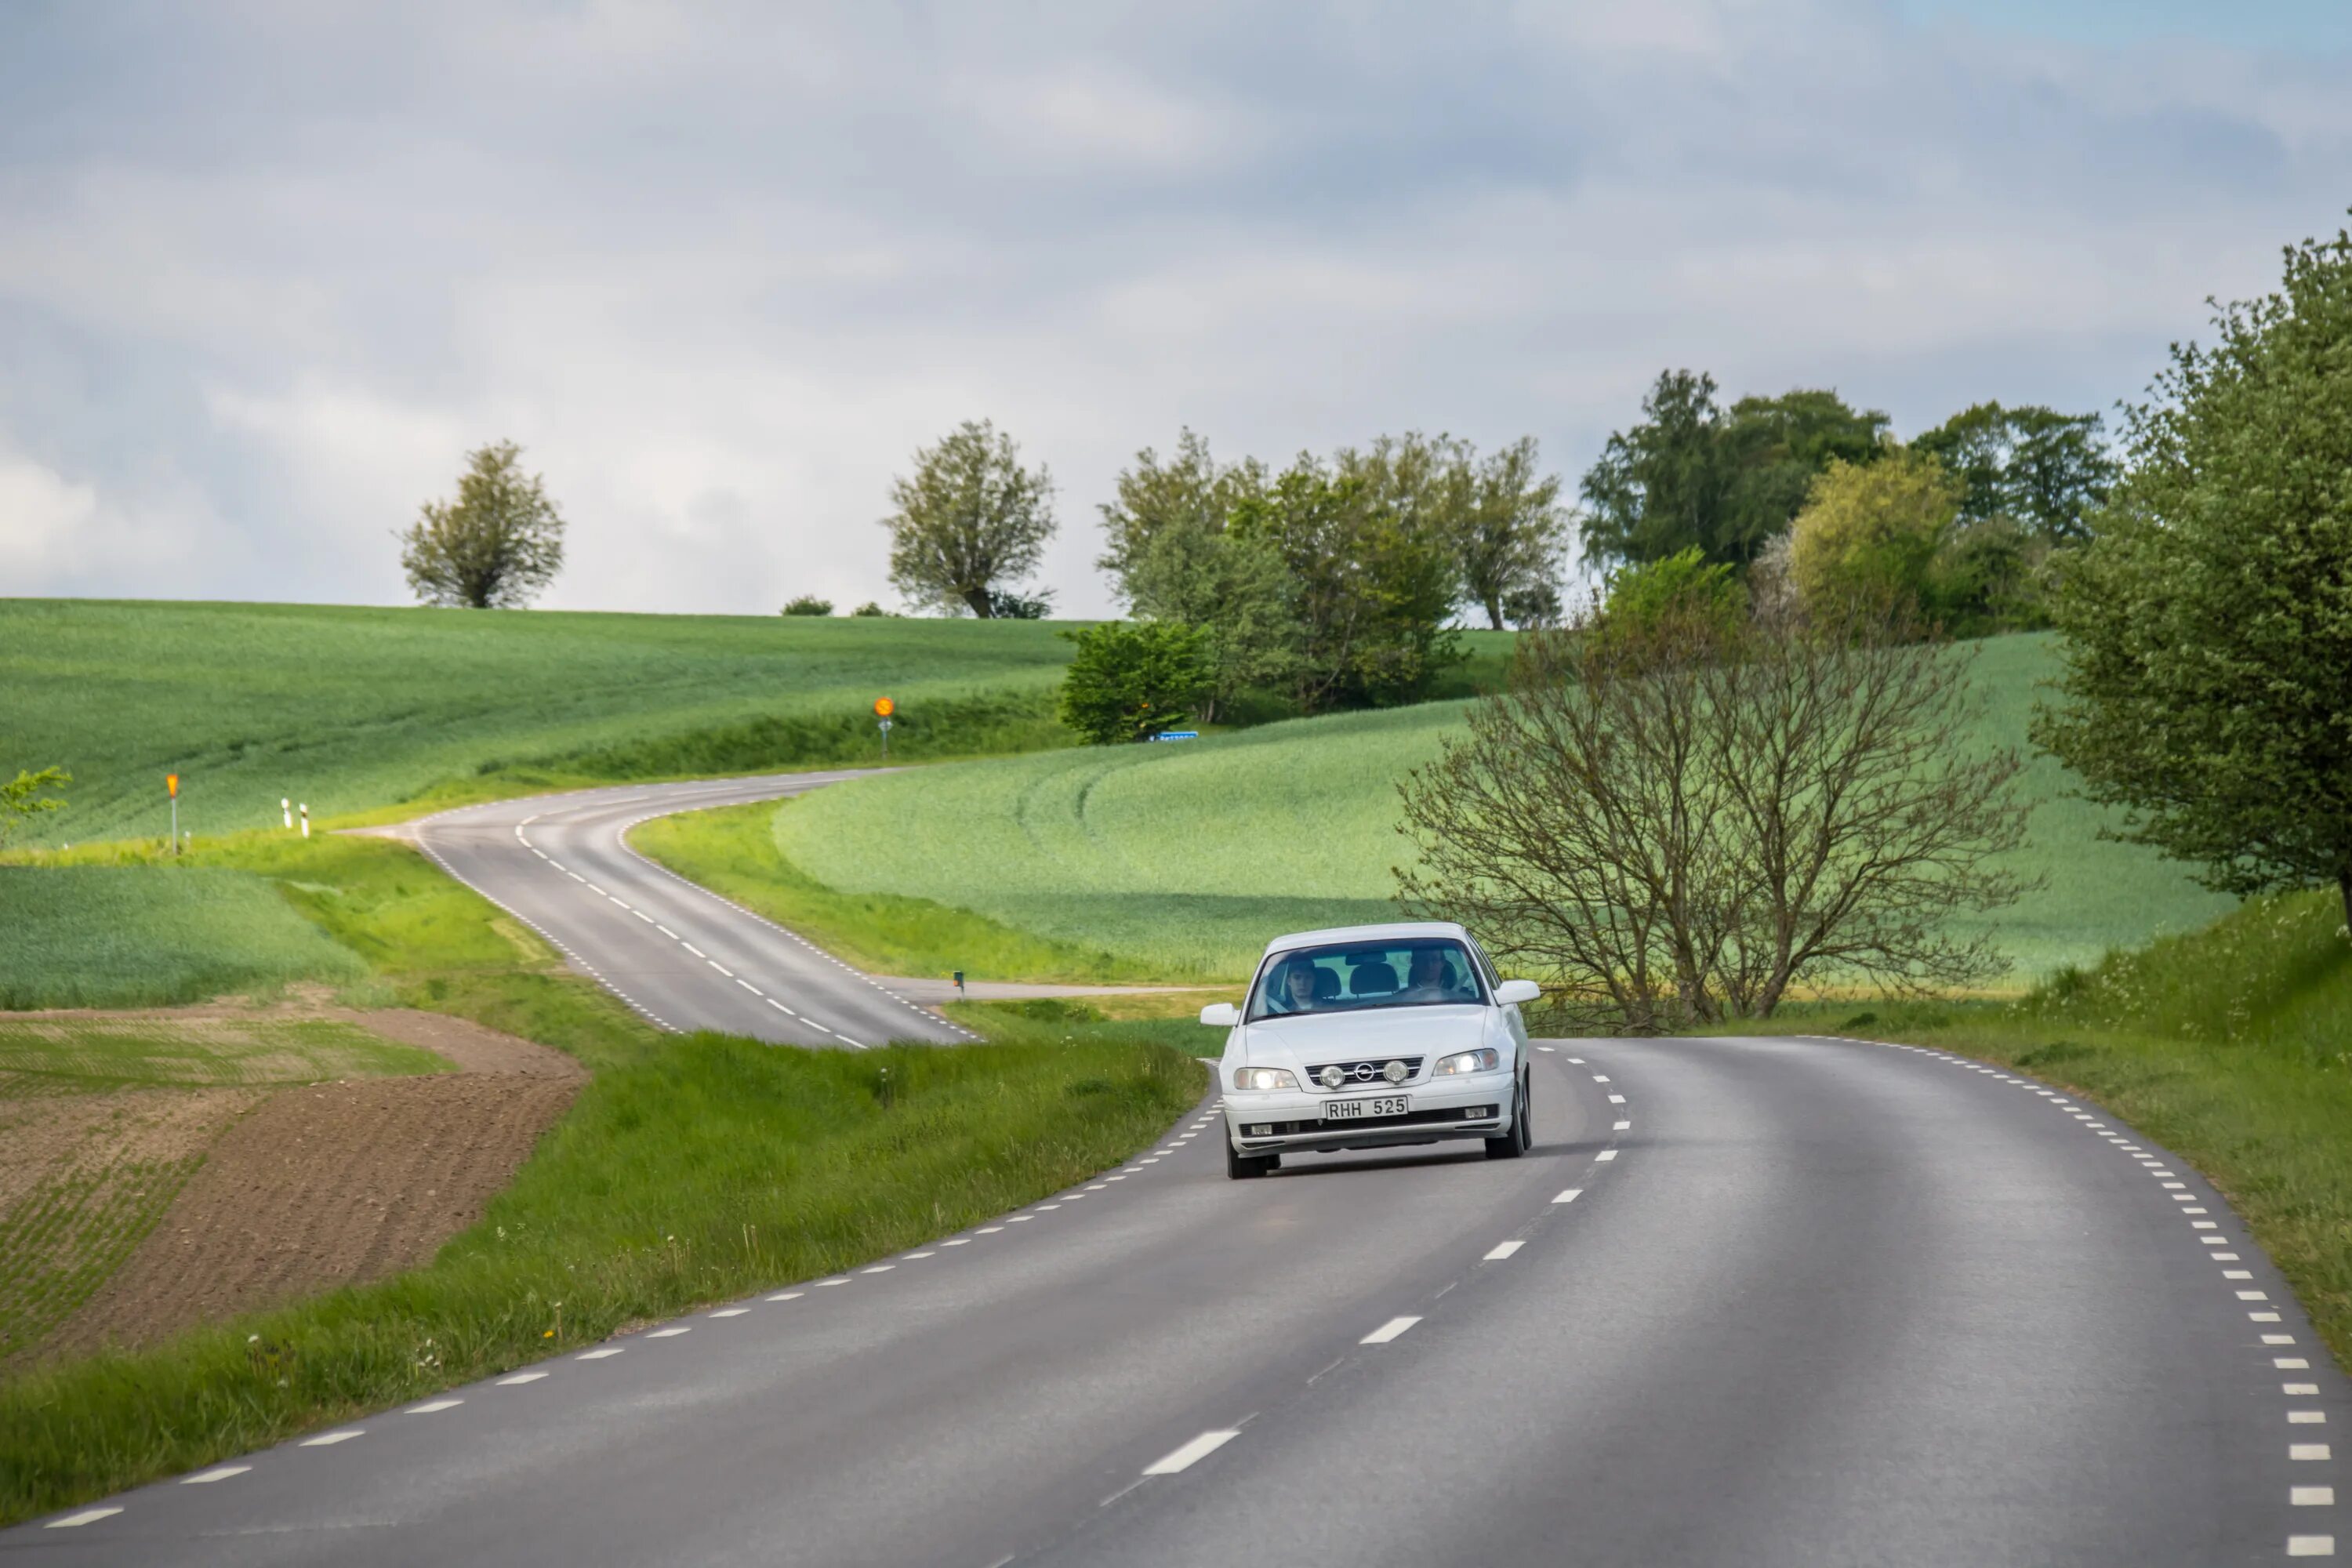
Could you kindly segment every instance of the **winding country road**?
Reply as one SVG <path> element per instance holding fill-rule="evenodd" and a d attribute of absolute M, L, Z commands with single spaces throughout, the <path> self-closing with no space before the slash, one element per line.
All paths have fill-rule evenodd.
<path fill-rule="evenodd" d="M 842 1277 L 786 1287 L 0 1536 L 0 1556 L 87 1564 L 2234 1564 L 2331 1553 L 2348 1388 L 2275 1273 L 2210 1186 L 2129 1129 L 2034 1080 L 1917 1047 L 1801 1038 L 1549 1042 L 1538 1049 L 1538 1150 L 1517 1163 L 1430 1151 L 1301 1159 L 1265 1182 L 1224 1178 L 1213 1092 L 1157 1149 L 1051 1200 Z M 571 796 L 438 818 L 425 845 L 672 1026 L 796 1028 L 769 1000 L 831 1036 L 872 1042 L 928 1019 L 723 901 L 688 890 L 614 847 L 631 816 L 813 785 L 817 776 Z M 673 952 L 690 939 L 726 975 Z"/>

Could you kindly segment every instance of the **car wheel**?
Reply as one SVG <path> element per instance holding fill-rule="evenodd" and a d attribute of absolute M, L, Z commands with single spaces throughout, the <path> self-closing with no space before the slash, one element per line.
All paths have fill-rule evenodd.
<path fill-rule="evenodd" d="M 1509 1159 L 1522 1157 L 1532 1146 L 1531 1118 L 1531 1100 L 1528 1087 L 1523 1079 L 1516 1090 L 1512 1128 L 1504 1136 L 1485 1140 L 1486 1156 L 1491 1159 Z"/>
<path fill-rule="evenodd" d="M 1229 1178 L 1238 1180 L 1263 1176 L 1279 1167 L 1279 1154 L 1272 1154 L 1254 1157 L 1242 1155 L 1229 1142 L 1227 1145 L 1227 1170 Z"/>

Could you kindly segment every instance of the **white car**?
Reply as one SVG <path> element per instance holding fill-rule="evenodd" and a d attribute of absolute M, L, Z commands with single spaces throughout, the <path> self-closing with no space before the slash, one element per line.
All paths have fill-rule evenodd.
<path fill-rule="evenodd" d="M 1289 934 L 1269 942 L 1243 1008 L 1222 1003 L 1202 1009 L 1201 1023 L 1229 1029 L 1220 1069 L 1228 1133 L 1228 1173 L 1235 1179 L 1261 1176 L 1277 1168 L 1285 1152 L 1371 1149 L 1465 1139 L 1481 1139 L 1490 1158 L 1517 1158 L 1531 1146 L 1527 1035 L 1519 1008 L 1541 994 L 1531 981 L 1502 981 L 1466 930 L 1451 922 L 1413 922 L 1330 929 Z"/>

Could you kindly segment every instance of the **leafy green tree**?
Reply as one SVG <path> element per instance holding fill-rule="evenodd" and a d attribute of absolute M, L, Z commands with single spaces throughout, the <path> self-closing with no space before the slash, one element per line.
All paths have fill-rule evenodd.
<path fill-rule="evenodd" d="M 783 606 L 782 614 L 788 616 L 815 616 L 822 617 L 833 616 L 835 606 L 832 602 L 813 595 L 804 595 L 794 597 Z"/>
<path fill-rule="evenodd" d="M 1059 710 L 1063 722 L 1093 745 L 1138 742 L 1190 720 L 1214 680 L 1209 637 L 1204 629 L 1171 621 L 1108 622 L 1061 634 L 1076 647 L 1060 689 Z"/>
<path fill-rule="evenodd" d="M 2126 410 L 2124 441 L 2128 466 L 2094 540 L 2061 570 L 2052 614 L 2063 637 L 2060 701 L 2038 713 L 2033 736 L 2082 776 L 2092 797 L 2127 810 L 2122 836 L 2199 866 L 2208 886 L 2240 894 L 2316 884 L 2335 886 L 2352 925 L 2352 235 L 2288 247 L 2280 292 L 2216 310 L 2214 346 L 2175 345 L 2146 403 Z"/>
<path fill-rule="evenodd" d="M 1700 548 L 1694 546 L 1655 562 L 1628 564 L 1612 573 L 1599 626 L 1610 637 L 1648 636 L 1670 621 L 1694 623 L 1728 642 L 1747 614 L 1747 593 L 1734 568 L 1725 563 L 1706 562 Z"/>
<path fill-rule="evenodd" d="M 1541 470 L 1537 440 L 1528 436 L 1478 460 L 1468 480 L 1468 504 L 1449 529 L 1465 602 L 1486 613 L 1491 629 L 1502 630 L 1506 624 L 1550 624 L 1559 613 L 1559 576 L 1570 530 L 1570 515 L 1559 500 L 1561 479 Z"/>
<path fill-rule="evenodd" d="M 520 447 L 502 441 L 472 452 L 455 502 L 427 501 L 415 523 L 395 534 L 403 542 L 402 564 L 413 590 L 426 604 L 479 608 L 521 606 L 550 584 L 562 563 L 564 522 L 545 492 L 541 477 L 521 472 Z"/>
<path fill-rule="evenodd" d="M 1958 488 L 1932 456 L 1899 450 L 1864 467 L 1833 458 L 1810 487 L 1808 502 L 1793 524 L 1792 571 L 1801 600 L 1813 609 L 1858 601 L 1926 606 L 1932 564 L 1949 534 L 1957 514 Z"/>
<path fill-rule="evenodd" d="M 1207 634 L 1214 677 L 1202 709 L 1206 717 L 1249 689 L 1286 687 L 1295 676 L 1301 630 L 1293 609 L 1287 567 L 1268 542 L 1235 533 L 1228 523 L 1242 501 L 1262 495 L 1267 483 L 1263 466 L 1252 458 L 1229 466 L 1217 465 L 1205 440 L 1189 429 L 1181 432 L 1174 456 L 1165 461 L 1148 448 L 1117 479 L 1117 500 L 1101 507 L 1108 548 L 1097 563 L 1112 576 L 1116 591 L 1137 616 L 1191 624 Z"/>
<path fill-rule="evenodd" d="M 2092 516 L 2105 501 L 2117 477 L 2117 465 L 2101 439 L 2101 419 L 2096 414 L 2065 415 L 2038 405 L 2010 407 L 1990 401 L 1974 405 L 1918 437 L 1911 446 L 1937 458 L 1963 486 L 1958 515 L 1969 523 L 2006 517 L 2050 544 L 2075 543 L 2090 536 Z"/>
<path fill-rule="evenodd" d="M 861 618 L 887 617 L 889 614 L 876 601 L 868 601 L 854 608 L 850 613 L 853 617 Z"/>
<path fill-rule="evenodd" d="M 1228 531 L 1271 550 L 1286 569 L 1286 594 L 1298 635 L 1292 695 L 1306 711 L 1410 700 L 1423 694 L 1433 677 L 1461 657 L 1457 638 L 1447 627 L 1457 580 L 1447 542 L 1429 528 L 1414 528 L 1379 500 L 1363 475 L 1345 475 L 1304 453 L 1265 492 L 1237 506 Z"/>
<path fill-rule="evenodd" d="M 1706 373 L 1664 372 L 1643 402 L 1643 419 L 1627 431 L 1614 433 L 1581 481 L 1583 555 L 1593 565 L 1659 560 L 1696 544 L 1709 560 L 1746 567 L 1802 508 L 1811 479 L 1835 460 L 1859 467 L 1874 460 L 1885 447 L 1886 415 L 1853 409 L 1831 391 L 1801 389 L 1774 397 L 1745 396 L 1726 411 L 1716 402 L 1717 383 Z"/>
<path fill-rule="evenodd" d="M 47 767 L 36 772 L 20 769 L 13 780 L 0 784 L 0 848 L 4 848 L 16 830 L 32 816 L 60 809 L 65 802 L 56 795 L 45 795 L 43 791 L 61 791 L 70 781 L 70 774 L 58 767 Z"/>
<path fill-rule="evenodd" d="M 933 447 L 918 450 L 912 477 L 894 479 L 891 492 L 895 510 L 882 521 L 892 536 L 890 580 L 910 603 L 991 618 L 1030 604 L 1007 585 L 1034 571 L 1055 530 L 1050 474 L 1044 466 L 1024 471 L 1014 442 L 984 421 L 966 422 Z"/>

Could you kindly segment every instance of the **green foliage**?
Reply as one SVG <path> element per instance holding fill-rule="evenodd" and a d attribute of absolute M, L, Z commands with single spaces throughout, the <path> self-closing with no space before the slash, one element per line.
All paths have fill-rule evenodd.
<path fill-rule="evenodd" d="M 1171 621 L 1135 622 L 1107 622 L 1065 634 L 1076 647 L 1061 690 L 1058 712 L 1063 723 L 1092 745 L 1147 741 L 1156 732 L 1191 721 L 1202 696 L 1212 689 L 1215 673 L 1206 629 Z"/>
<path fill-rule="evenodd" d="M 64 770 L 51 766 L 36 772 L 20 769 L 13 780 L 0 784 L 0 848 L 4 848 L 20 823 L 35 816 L 63 809 L 62 790 L 72 779 Z M 42 791 L 58 791 L 58 795 L 44 795 Z"/>
<path fill-rule="evenodd" d="M 785 605 L 781 613 L 788 616 L 803 616 L 825 617 L 833 615 L 835 606 L 832 602 L 814 595 L 803 595 L 793 598 Z"/>
<path fill-rule="evenodd" d="M 797 873 L 842 899 L 905 900 L 986 920 L 992 929 L 1118 963 L 1091 973 L 1040 963 L 1036 978 L 1221 979 L 1246 973 L 1267 938 L 1277 931 L 1394 918 L 1398 777 L 1428 759 L 1462 718 L 1458 703 L 1297 721 L 1171 746 L 1098 748 L 924 769 L 831 787 L 772 813 L 778 845 Z M 1990 931 L 2023 980 L 2097 959 L 2108 947 L 2201 924 L 2229 906 L 2152 853 L 2097 837 L 2109 814 L 2073 795 L 2074 782 L 2053 758 L 2031 763 L 2019 788 L 2038 802 L 2025 848 L 2003 865 L 2022 877 L 2047 872 L 2049 885 L 1996 917 L 1969 917 L 1950 926 L 1964 940 Z M 1973 666 L 1986 749 L 2021 744 L 2036 685 L 2053 667 L 2047 637 L 2010 636 L 1980 644 Z M 921 973 L 958 967 L 943 947 Z M 992 967 L 992 979 L 1032 973 L 1018 967 Z M 843 931 L 862 918 L 840 907 Z"/>
<path fill-rule="evenodd" d="M 2282 292 L 2218 310 L 2215 346 L 2176 345 L 2147 403 L 2126 412 L 2126 447 L 2131 465 L 2096 537 L 2062 574 L 2053 616 L 2065 639 L 2059 703 L 2039 720 L 2034 735 L 2081 774 L 2092 797 L 2126 809 L 2126 836 L 2196 865 L 2208 885 L 2236 893 L 2333 884 L 2352 921 L 2352 234 L 2288 248 Z"/>
<path fill-rule="evenodd" d="M 2008 407 L 1990 401 L 1970 407 L 1916 438 L 1911 447 L 1936 458 L 1961 485 L 1958 517 L 1971 525 L 2002 518 L 2045 544 L 2073 543 L 2090 537 L 2092 515 L 2104 504 L 2119 471 L 2100 437 L 2102 419 L 2095 414 L 2067 416 L 2040 405 Z"/>
<path fill-rule="evenodd" d="M 1461 658 L 1458 641 L 1444 626 L 1454 595 L 1454 570 L 1444 538 L 1381 502 L 1370 479 L 1338 471 L 1304 454 L 1264 494 L 1245 500 L 1232 517 L 1230 531 L 1269 547 L 1286 567 L 1288 597 L 1298 637 L 1293 696 L 1305 711 L 1409 701 L 1422 695 L 1439 672 Z"/>
<path fill-rule="evenodd" d="M 1898 449 L 1864 467 L 1835 458 L 1813 479 L 1805 507 L 1794 522 L 1792 563 L 1796 585 L 1807 603 L 1820 605 L 1858 601 L 1928 605 L 1930 569 L 1952 529 L 1958 505 L 1958 489 L 1933 457 Z"/>
<path fill-rule="evenodd" d="M 538 476 L 527 476 L 520 469 L 520 447 L 503 441 L 471 452 L 455 502 L 426 502 L 417 521 L 401 534 L 403 569 L 420 601 L 431 605 L 478 608 L 523 606 L 551 582 L 562 564 L 564 524 Z"/>
<path fill-rule="evenodd" d="M 853 617 L 886 617 L 888 614 L 877 602 L 868 601 L 855 608 L 851 613 Z"/>
<path fill-rule="evenodd" d="M 194 866 L 0 866 L 0 1009 L 147 1006 L 181 1004 L 308 980 L 349 984 L 365 978 L 365 967 L 294 911 L 267 880 L 244 872 Z"/>
<path fill-rule="evenodd" d="M 1034 570 L 1055 529 L 1050 473 L 1044 466 L 1024 471 L 1014 442 L 984 421 L 964 423 L 936 446 L 917 450 L 914 476 L 892 480 L 893 511 L 882 523 L 892 535 L 890 581 L 910 602 L 981 617 L 1039 618 L 1045 600 L 1021 596 L 1010 585 Z"/>
<path fill-rule="evenodd" d="M 1705 373 L 1666 371 L 1643 398 L 1642 422 L 1612 436 L 1580 486 L 1585 560 L 1595 565 L 1654 561 L 1697 546 L 1708 561 L 1745 566 L 1797 515 L 1813 477 L 1835 460 L 1856 466 L 1873 462 L 1884 447 L 1888 416 L 1877 411 L 1855 411 L 1830 390 L 1796 390 L 1777 397 L 1745 397 L 1725 412 L 1716 401 L 1717 383 Z"/>
<path fill-rule="evenodd" d="M 42 843 L 162 834 L 169 818 L 162 775 L 182 773 L 181 824 L 198 837 L 278 825 L 280 797 L 308 802 L 319 821 L 430 795 L 441 803 L 593 782 L 860 760 L 876 754 L 871 700 L 886 693 L 898 699 L 908 721 L 892 735 L 893 754 L 970 754 L 1003 746 L 1068 743 L 1053 715 L 1053 690 L 1071 650 L 1048 626 L 919 619 L 604 615 L 457 616 L 413 609 L 0 599 L 0 703 L 15 745 L 70 768 L 77 782 L 63 812 L 35 819 Z M 923 736 L 930 714 L 957 721 Z"/>
<path fill-rule="evenodd" d="M 1688 617 L 1727 630 L 1746 616 L 1748 595 L 1734 568 L 1725 563 L 1709 563 L 1696 544 L 1657 561 L 1622 565 L 1610 574 L 1602 624 L 1605 632 L 1637 631 L 1656 626 L 1670 616 Z"/>

